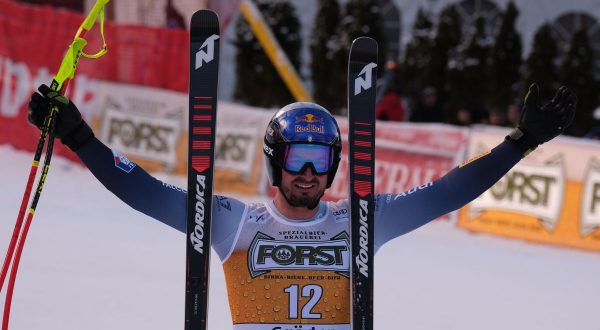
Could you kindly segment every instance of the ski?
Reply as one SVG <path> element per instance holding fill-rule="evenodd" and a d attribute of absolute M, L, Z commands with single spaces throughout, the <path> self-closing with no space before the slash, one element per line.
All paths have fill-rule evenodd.
<path fill-rule="evenodd" d="M 189 114 L 187 209 L 186 270 L 185 325 L 185 330 L 207 330 L 210 256 L 211 250 L 210 238 L 211 228 L 211 215 L 213 184 L 214 152 L 217 106 L 217 96 L 220 30 L 218 16 L 214 12 L 207 10 L 199 10 L 193 14 L 190 25 Z"/>
<path fill-rule="evenodd" d="M 348 132 L 351 224 L 351 238 L 352 256 L 351 277 L 352 317 L 351 322 L 353 330 L 373 330 L 373 294 L 374 218 L 374 182 L 375 148 L 375 114 L 377 63 L 377 44 L 375 40 L 367 37 L 360 37 L 353 41 L 350 52 L 348 68 L 348 117 L 349 127 Z"/>

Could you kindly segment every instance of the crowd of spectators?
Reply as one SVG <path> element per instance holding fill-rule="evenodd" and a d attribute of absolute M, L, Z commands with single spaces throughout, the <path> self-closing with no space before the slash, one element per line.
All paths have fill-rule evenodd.
<path fill-rule="evenodd" d="M 385 87 L 386 91 L 378 101 L 376 107 L 376 116 L 378 120 L 393 121 L 405 121 L 421 123 L 445 123 L 460 126 L 469 126 L 475 124 L 481 124 L 506 127 L 516 127 L 519 122 L 522 104 L 520 99 L 510 102 L 505 109 L 482 109 L 472 108 L 466 105 L 460 106 L 453 110 L 443 102 L 435 88 L 431 87 L 424 88 L 416 99 L 410 99 L 403 94 L 400 85 L 396 82 Z M 582 138 L 600 140 L 600 107 L 595 110 L 593 118 L 596 124 Z"/>

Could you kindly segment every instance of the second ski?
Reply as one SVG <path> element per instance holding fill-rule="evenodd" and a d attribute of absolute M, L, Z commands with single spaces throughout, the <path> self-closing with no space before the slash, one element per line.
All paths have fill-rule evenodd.
<path fill-rule="evenodd" d="M 373 330 L 373 288 L 374 226 L 374 185 L 375 141 L 375 111 L 377 68 L 377 44 L 375 40 L 367 37 L 362 37 L 354 40 L 350 52 L 348 70 L 348 110 L 349 134 L 348 138 L 349 154 L 351 228 L 352 262 L 351 270 L 352 330 Z"/>
<path fill-rule="evenodd" d="M 211 250 L 211 215 L 213 184 L 214 152 L 217 106 L 217 97 L 220 30 L 218 16 L 211 10 L 199 10 L 192 15 L 190 29 L 190 61 L 189 114 L 187 216 L 186 271 L 185 330 L 207 330 L 210 256 Z"/>

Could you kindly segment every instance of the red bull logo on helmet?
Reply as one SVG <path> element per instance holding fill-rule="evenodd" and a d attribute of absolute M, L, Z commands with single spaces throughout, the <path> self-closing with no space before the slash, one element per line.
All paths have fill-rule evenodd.
<path fill-rule="evenodd" d="M 301 123 L 303 122 L 311 124 L 314 123 L 319 123 L 323 124 L 324 122 L 323 118 L 316 116 L 310 113 L 304 115 L 296 117 L 296 121 L 297 123 Z"/>
<path fill-rule="evenodd" d="M 304 115 L 296 117 L 296 121 L 295 130 L 296 133 L 305 133 L 303 132 L 311 133 L 315 133 L 324 134 L 324 122 L 323 118 L 322 118 L 309 113 Z"/>

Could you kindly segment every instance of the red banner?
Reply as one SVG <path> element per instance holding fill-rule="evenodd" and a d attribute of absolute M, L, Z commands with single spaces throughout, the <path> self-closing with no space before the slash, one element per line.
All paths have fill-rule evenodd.
<path fill-rule="evenodd" d="M 375 193 L 399 193 L 439 178 L 459 163 L 463 156 L 463 149 L 467 136 L 466 130 L 446 125 L 436 124 L 426 124 L 377 122 L 376 137 Z M 331 188 L 327 192 L 325 198 L 332 200 L 348 198 L 348 183 L 347 144 L 344 144 L 343 149 L 342 161 L 335 180 Z M 338 118 L 338 122 L 343 136 L 347 136 L 347 120 Z"/>
<path fill-rule="evenodd" d="M 32 92 L 42 83 L 49 84 L 77 30 L 85 16 L 76 13 L 45 7 L 19 4 L 15 2 L 0 0 L 0 144 L 9 143 L 17 148 L 32 151 L 39 136 L 39 131 L 27 123 L 27 103 Z M 107 22 L 104 27 L 109 50 L 108 54 L 98 60 L 80 59 L 74 81 L 70 85 L 67 94 L 77 105 L 86 119 L 90 119 L 96 110 L 94 83 L 100 80 L 142 85 L 183 92 L 187 92 L 188 80 L 188 35 L 187 31 L 130 26 L 121 26 Z M 84 51 L 94 54 L 102 45 L 98 24 L 86 36 L 88 43 Z M 58 153 L 73 159 L 74 155 L 64 150 L 60 142 L 57 146 Z"/>

